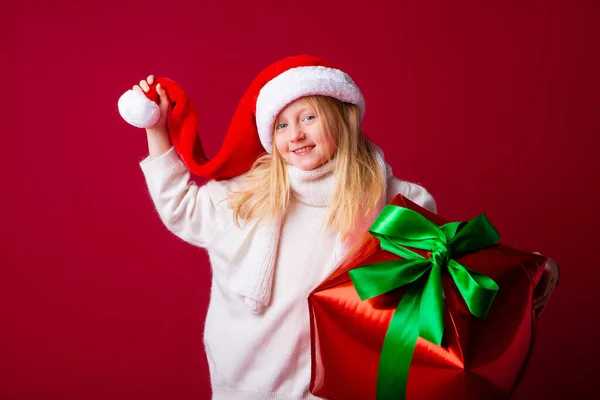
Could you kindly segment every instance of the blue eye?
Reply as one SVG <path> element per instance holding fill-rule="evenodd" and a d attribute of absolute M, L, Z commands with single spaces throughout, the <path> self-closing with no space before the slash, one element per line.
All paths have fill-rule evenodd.
<path fill-rule="evenodd" d="M 311 115 L 307 116 L 303 119 L 307 120 L 311 120 L 316 118 L 315 116 Z"/>
<path fill-rule="evenodd" d="M 276 129 L 282 129 L 288 126 L 286 125 L 288 124 L 283 123 L 278 125 L 277 125 Z"/>

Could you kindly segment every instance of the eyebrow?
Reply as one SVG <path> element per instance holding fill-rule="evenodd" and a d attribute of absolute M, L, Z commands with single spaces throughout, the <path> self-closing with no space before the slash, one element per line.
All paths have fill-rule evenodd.
<path fill-rule="evenodd" d="M 300 114 L 304 113 L 308 111 L 311 112 L 315 112 L 315 111 L 312 107 L 308 106 L 306 106 L 302 108 L 298 111 L 298 114 Z M 281 119 L 282 118 L 277 118 L 275 122 L 278 123 Z"/>

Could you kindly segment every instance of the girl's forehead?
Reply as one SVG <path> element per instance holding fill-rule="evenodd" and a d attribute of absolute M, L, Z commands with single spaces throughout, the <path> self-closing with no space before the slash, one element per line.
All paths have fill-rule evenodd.
<path fill-rule="evenodd" d="M 288 104 L 281 110 L 280 115 L 289 114 L 293 113 L 300 112 L 306 109 L 311 110 L 313 109 L 311 102 L 305 98 L 300 98 L 295 100 Z"/>

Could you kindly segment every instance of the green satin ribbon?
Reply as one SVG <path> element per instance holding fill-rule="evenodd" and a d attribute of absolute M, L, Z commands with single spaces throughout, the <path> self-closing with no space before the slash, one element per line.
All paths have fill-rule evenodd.
<path fill-rule="evenodd" d="M 408 287 L 394 314 L 385 337 L 380 359 L 377 382 L 377 400 L 405 399 L 409 368 L 416 344 L 419 336 L 437 345 L 441 345 L 444 328 L 443 323 L 444 296 L 441 277 L 443 269 L 450 274 L 471 313 L 477 317 L 485 318 L 498 290 L 498 285 L 489 277 L 464 267 L 453 259 L 467 253 L 471 253 L 495 245 L 500 236 L 484 213 L 467 222 L 451 222 L 439 227 L 417 212 L 399 206 L 387 205 L 379 215 L 371 227 L 370 233 L 380 240 L 380 247 L 405 259 L 366 265 L 348 272 L 359 297 L 363 300 L 381 295 L 403 286 Z M 403 246 L 430 251 L 432 257 L 426 258 Z"/>

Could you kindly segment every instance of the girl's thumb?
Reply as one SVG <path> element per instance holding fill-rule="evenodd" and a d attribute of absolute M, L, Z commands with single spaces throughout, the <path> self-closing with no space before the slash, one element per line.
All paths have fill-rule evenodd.
<path fill-rule="evenodd" d="M 160 83 L 156 86 L 157 93 L 159 94 L 160 98 L 160 105 L 161 111 L 166 111 L 168 108 L 170 101 L 167 93 Z"/>

